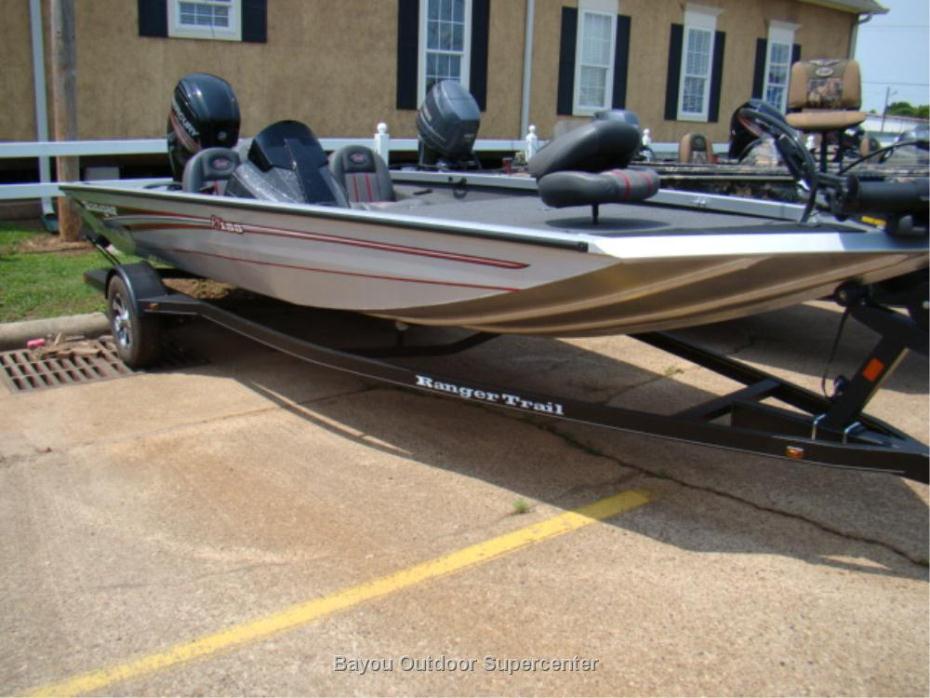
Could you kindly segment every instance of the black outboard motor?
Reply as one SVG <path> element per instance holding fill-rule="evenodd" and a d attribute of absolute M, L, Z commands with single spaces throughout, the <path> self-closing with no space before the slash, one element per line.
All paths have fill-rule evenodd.
<path fill-rule="evenodd" d="M 174 180 L 182 181 L 185 166 L 190 157 L 202 149 L 214 147 L 234 147 L 238 141 L 240 124 L 240 113 L 237 99 L 230 85 L 223 79 L 207 73 L 191 73 L 180 80 L 174 90 L 167 126 L 168 154 Z"/>
<path fill-rule="evenodd" d="M 635 112 L 624 109 L 606 109 L 595 112 L 593 120 L 616 121 L 626 123 L 636 128 L 639 134 L 640 140 L 640 145 L 632 159 L 639 161 L 652 161 L 655 157 L 652 148 L 642 142 L 643 134 L 639 117 Z"/>
<path fill-rule="evenodd" d="M 741 161 L 763 135 L 752 131 L 738 116 L 741 109 L 748 108 L 761 112 L 784 122 L 784 115 L 762 99 L 753 98 L 738 107 L 732 114 L 730 122 L 728 157 L 734 160 Z"/>
<path fill-rule="evenodd" d="M 291 203 L 306 203 L 344 207 L 349 205 L 342 189 L 334 179 L 328 166 L 328 159 L 319 142 L 309 127 L 300 122 L 287 120 L 277 122 L 267 127 L 254 137 L 248 152 L 248 160 L 237 168 L 230 179 L 226 189 L 226 196 L 258 199 Z"/>
<path fill-rule="evenodd" d="M 473 147 L 480 124 L 480 111 L 474 97 L 456 80 L 443 80 L 432 86 L 418 112 L 416 121 L 419 137 L 420 165 L 426 167 L 437 167 L 447 169 L 458 169 L 480 167 L 473 154 Z"/>
<path fill-rule="evenodd" d="M 636 113 L 632 111 L 624 109 L 606 109 L 595 112 L 594 117 L 595 120 L 621 121 L 629 124 L 641 131 L 640 119 Z"/>

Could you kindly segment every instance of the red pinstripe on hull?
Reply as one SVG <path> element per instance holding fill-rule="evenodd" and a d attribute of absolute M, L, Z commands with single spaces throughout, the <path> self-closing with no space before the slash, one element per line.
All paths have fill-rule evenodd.
<path fill-rule="evenodd" d="M 236 224 L 241 226 L 243 233 L 304 239 L 333 244 L 339 244 L 402 254 L 427 257 L 483 266 L 518 270 L 528 268 L 528 264 L 520 262 L 453 253 L 436 250 L 337 236 L 311 231 L 298 231 L 259 225 Z M 189 227 L 203 227 L 217 230 L 210 219 L 199 217 L 124 208 L 123 211 L 131 211 L 135 214 L 172 219 L 183 219 L 197 222 L 186 225 L 171 223 L 160 226 L 166 228 Z M 159 225 L 151 222 L 125 223 L 126 228 L 153 229 Z M 117 222 L 122 216 L 108 219 Z"/>
<path fill-rule="evenodd" d="M 499 287 L 486 285 L 450 282 L 402 277 L 367 274 L 310 267 L 272 262 L 253 260 L 199 251 L 171 248 L 172 253 L 202 256 L 249 264 L 311 272 L 383 280 L 405 283 L 410 283 L 489 290 L 509 293 L 519 291 L 519 288 Z"/>

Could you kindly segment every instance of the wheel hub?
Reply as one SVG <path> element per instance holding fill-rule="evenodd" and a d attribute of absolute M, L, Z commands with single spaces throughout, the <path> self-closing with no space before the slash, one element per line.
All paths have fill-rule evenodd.
<path fill-rule="evenodd" d="M 131 336 L 132 325 L 129 310 L 120 294 L 115 294 L 111 302 L 112 322 L 112 327 L 115 339 L 118 343 L 125 348 L 130 347 L 132 341 Z"/>

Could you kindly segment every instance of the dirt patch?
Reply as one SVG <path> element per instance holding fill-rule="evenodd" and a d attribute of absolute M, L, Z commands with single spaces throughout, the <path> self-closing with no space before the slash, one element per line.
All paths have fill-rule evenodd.
<path fill-rule="evenodd" d="M 17 244 L 15 248 L 15 252 L 24 254 L 45 253 L 84 253 L 94 250 L 93 246 L 88 241 L 64 241 L 59 236 L 51 234 L 41 234 L 30 238 Z"/>
<path fill-rule="evenodd" d="M 169 278 L 164 281 L 165 285 L 170 288 L 181 293 L 203 300 L 214 300 L 225 299 L 238 289 L 228 284 L 208 279 L 175 279 Z"/>

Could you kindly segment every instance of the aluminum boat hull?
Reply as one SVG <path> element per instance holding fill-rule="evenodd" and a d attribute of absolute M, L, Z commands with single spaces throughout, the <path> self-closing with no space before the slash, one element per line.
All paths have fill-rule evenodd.
<path fill-rule="evenodd" d="M 830 294 L 841 282 L 854 279 L 868 284 L 927 266 L 927 239 L 895 239 L 875 229 L 791 226 L 749 231 L 723 220 L 719 231 L 709 224 L 696 234 L 672 225 L 625 228 L 620 215 L 613 215 L 619 230 L 610 233 L 610 206 L 605 230 L 566 218 L 547 219 L 550 213 L 534 196 L 517 194 L 511 209 L 528 211 L 540 220 L 535 226 L 481 221 L 481 212 L 508 206 L 507 192 L 475 191 L 472 208 L 456 202 L 368 211 L 285 204 L 148 189 L 82 184 L 62 187 L 78 202 L 89 224 L 123 252 L 154 258 L 191 273 L 300 305 L 346 310 L 419 324 L 467 327 L 491 332 L 565 336 L 639 332 L 704 324 L 767 311 Z M 696 210 L 686 218 L 700 227 L 703 214 Z M 620 213 L 642 213 L 644 207 L 625 207 Z"/>

